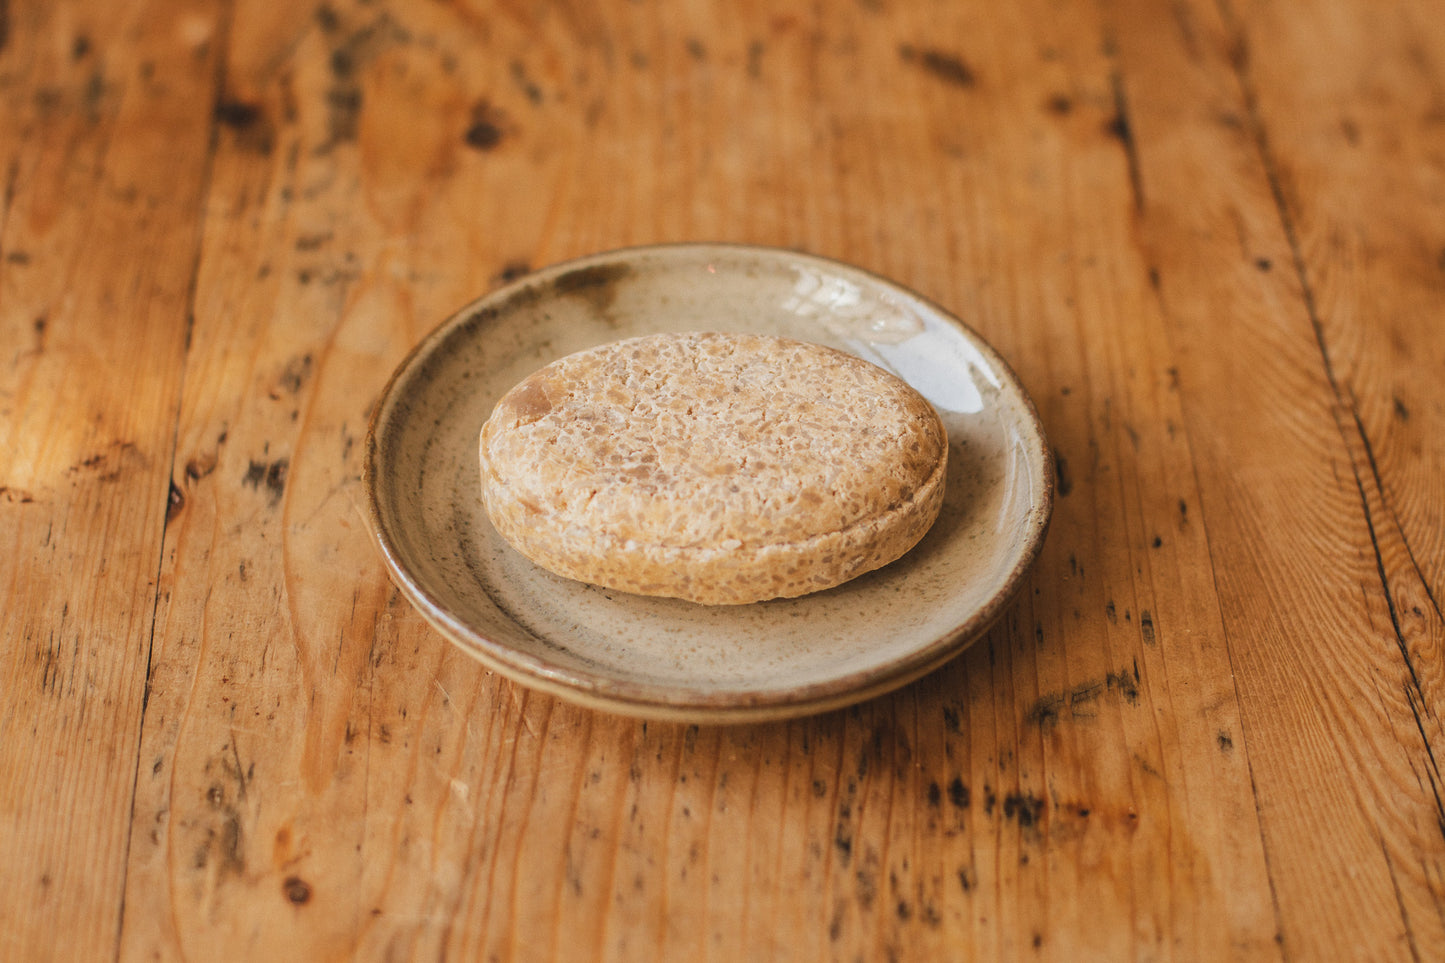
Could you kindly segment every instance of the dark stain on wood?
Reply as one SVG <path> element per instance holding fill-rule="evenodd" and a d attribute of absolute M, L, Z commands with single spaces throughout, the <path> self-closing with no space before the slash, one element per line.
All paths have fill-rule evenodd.
<path fill-rule="evenodd" d="M 762 76 L 762 61 L 766 48 L 763 41 L 755 39 L 748 44 L 745 70 L 748 77 L 753 80 L 759 80 Z"/>
<path fill-rule="evenodd" d="M 1394 413 L 1397 418 L 1402 421 L 1408 421 L 1410 418 L 1410 412 L 1408 408 L 1398 396 L 1392 396 L 1393 408 Z"/>
<path fill-rule="evenodd" d="M 1067 460 L 1059 450 L 1055 448 L 1054 453 L 1055 460 L 1056 490 L 1061 497 L 1067 497 L 1073 490 L 1073 482 Z"/>
<path fill-rule="evenodd" d="M 1155 627 L 1150 610 L 1142 610 L 1140 617 L 1140 628 L 1143 641 L 1148 645 L 1154 645 L 1156 642 Z"/>
<path fill-rule="evenodd" d="M 31 262 L 31 258 L 28 252 L 17 250 L 8 252 L 5 257 L 7 263 L 23 266 L 27 265 Z"/>
<path fill-rule="evenodd" d="M 1254 263 L 1256 268 L 1262 272 L 1269 272 L 1272 268 L 1273 265 L 1271 259 L 1264 257 L 1258 257 Z"/>
<path fill-rule="evenodd" d="M 99 481 L 109 483 L 119 479 L 127 468 L 144 468 L 149 465 L 149 461 L 134 442 L 127 441 L 113 442 L 106 450 L 87 457 L 67 469 L 67 474 L 72 476 L 88 470 L 95 470 Z"/>
<path fill-rule="evenodd" d="M 213 110 L 213 116 L 217 121 L 225 126 L 239 130 L 251 127 L 262 119 L 262 109 L 255 104 L 231 100 L 219 100 Z"/>
<path fill-rule="evenodd" d="M 99 120 L 101 104 L 108 90 L 108 85 L 103 74 L 100 69 L 95 69 L 87 80 L 83 95 L 83 103 L 87 117 L 92 122 Z"/>
<path fill-rule="evenodd" d="M 279 502 L 284 493 L 289 466 L 289 459 L 282 458 L 269 463 L 253 461 L 249 461 L 247 470 L 243 480 L 244 485 L 253 489 L 266 491 L 270 504 L 274 506 Z"/>
<path fill-rule="evenodd" d="M 1076 685 L 1069 690 L 1043 694 L 1031 707 L 1025 717 L 1027 721 L 1042 728 L 1048 728 L 1061 722 L 1065 719 L 1093 718 L 1095 712 L 1083 708 L 1095 702 L 1107 694 L 1114 694 L 1131 706 L 1137 704 L 1139 697 L 1137 670 L 1133 676 L 1127 669 L 1109 673 L 1102 679 L 1095 678 Z M 1149 631 L 1152 636 L 1153 630 L 1151 618 Z"/>
<path fill-rule="evenodd" d="M 707 58 L 707 51 L 705 46 L 701 40 L 695 37 L 689 37 L 686 42 L 686 48 L 689 55 L 692 59 L 698 62 L 704 62 Z"/>
<path fill-rule="evenodd" d="M 941 806 L 942 798 L 942 790 L 937 781 L 930 781 L 927 791 L 927 800 L 929 805 L 936 808 Z"/>
<path fill-rule="evenodd" d="M 1072 112 L 1074 104 L 1071 98 L 1064 94 L 1055 94 L 1046 101 L 1045 106 L 1047 111 L 1058 116 L 1066 116 Z"/>
<path fill-rule="evenodd" d="M 312 373 L 313 363 L 313 357 L 309 352 L 298 358 L 293 358 L 288 361 L 282 373 L 280 380 L 281 387 L 288 393 L 293 395 L 299 392 L 309 379 Z"/>
<path fill-rule="evenodd" d="M 326 94 L 326 102 L 328 113 L 328 140 L 326 146 L 330 147 L 337 144 L 355 141 L 358 135 L 360 114 L 364 103 L 362 91 L 359 85 L 338 83 L 329 88 Z"/>
<path fill-rule="evenodd" d="M 203 840 L 194 850 L 192 864 L 195 869 L 202 870 L 216 859 L 219 871 L 224 875 L 244 876 L 246 866 L 244 851 L 244 835 L 239 813 L 220 784 L 212 784 L 206 792 L 206 802 L 219 818 L 218 824 L 208 827 Z"/>
<path fill-rule="evenodd" d="M 956 808 L 961 810 L 969 808 L 971 800 L 970 790 L 967 785 L 963 783 L 961 777 L 956 777 L 948 784 L 948 797 L 951 804 Z"/>
<path fill-rule="evenodd" d="M 1139 698 L 1139 671 L 1136 664 L 1131 675 L 1127 670 L 1106 675 L 1106 685 L 1110 691 L 1116 691 L 1125 702 L 1131 705 L 1137 705 Z"/>
<path fill-rule="evenodd" d="M 904 44 L 899 47 L 899 54 L 904 62 L 917 66 L 935 78 L 955 87 L 970 88 L 976 84 L 977 78 L 973 71 L 958 55 L 931 48 L 917 48 L 908 44 Z"/>
<path fill-rule="evenodd" d="M 853 851 L 854 833 L 852 823 L 853 805 L 857 795 L 857 782 L 851 779 L 846 784 L 839 801 L 833 842 L 841 861 L 845 865 L 849 864 Z"/>
<path fill-rule="evenodd" d="M 213 109 L 213 117 L 220 126 L 233 132 L 236 144 L 240 147 L 258 154 L 268 154 L 274 149 L 274 132 L 273 127 L 262 108 L 257 104 L 222 98 Z"/>
<path fill-rule="evenodd" d="M 947 704 L 942 707 L 942 712 L 946 729 L 951 734 L 958 735 L 962 735 L 961 721 L 961 714 L 958 706 Z"/>
<path fill-rule="evenodd" d="M 1003 810 L 1004 819 L 1015 819 L 1019 826 L 1026 829 L 1035 827 L 1042 816 L 1045 806 L 1044 800 L 1030 793 L 1009 793 L 1004 800 Z"/>
<path fill-rule="evenodd" d="M 341 24 L 340 18 L 331 6 L 323 3 L 316 9 L 315 16 L 316 21 L 323 31 L 327 33 L 334 33 L 340 28 Z"/>
<path fill-rule="evenodd" d="M 339 15 L 330 6 L 322 6 L 317 12 L 316 17 L 324 32 L 331 40 L 331 50 L 328 62 L 330 81 L 325 94 L 327 113 L 327 140 L 319 149 L 324 152 L 339 144 L 355 141 L 359 130 L 360 117 L 363 106 L 363 90 L 358 76 L 361 65 L 387 43 L 408 41 L 411 37 L 384 12 L 368 23 L 343 35 L 343 24 Z"/>
<path fill-rule="evenodd" d="M 855 876 L 855 894 L 860 907 L 865 911 L 871 910 L 878 894 L 878 868 L 879 858 L 876 850 L 869 846 L 864 852 Z"/>
<path fill-rule="evenodd" d="M 492 280 L 493 284 L 504 284 L 512 282 L 530 273 L 531 269 L 529 262 L 524 259 L 516 259 L 505 263 L 497 273 L 493 275 Z"/>
<path fill-rule="evenodd" d="M 196 869 L 206 869 L 214 855 L 220 857 L 220 869 L 226 875 L 240 876 L 246 874 L 246 857 L 243 852 L 243 835 L 241 831 L 241 820 L 234 811 L 230 811 L 217 829 L 207 830 L 204 843 L 195 850 L 194 865 Z"/>
<path fill-rule="evenodd" d="M 1216 739 L 1217 744 L 1221 752 L 1230 752 L 1233 748 L 1233 741 L 1231 735 L 1227 732 L 1222 730 L 1218 732 Z"/>
<path fill-rule="evenodd" d="M 283 891 L 287 900 L 293 904 L 299 906 L 307 904 L 312 896 L 311 886 L 304 880 L 296 876 L 290 876 L 283 882 Z"/>
<path fill-rule="evenodd" d="M 519 60 L 513 60 L 509 66 L 511 76 L 513 81 L 529 102 L 535 105 L 540 105 L 544 99 L 542 89 L 529 75 L 523 63 Z"/>
<path fill-rule="evenodd" d="M 1170 5 L 1172 14 L 1179 31 L 1180 37 L 1187 55 L 1192 62 L 1200 62 L 1202 53 L 1197 31 L 1193 23 L 1191 12 L 1184 3 L 1175 2 Z"/>
<path fill-rule="evenodd" d="M 72 60 L 79 61 L 85 58 L 90 52 L 92 48 L 90 38 L 84 33 L 76 34 L 72 41 L 71 52 Z"/>
<path fill-rule="evenodd" d="M 485 152 L 493 150 L 501 144 L 504 138 L 507 119 L 505 114 L 486 100 L 480 100 L 472 106 L 469 124 L 464 134 L 464 142 L 474 149 Z"/>
<path fill-rule="evenodd" d="M 1143 212 L 1145 203 L 1140 160 L 1126 95 L 1121 74 L 1117 70 L 1111 73 L 1111 82 L 1115 113 L 1105 126 L 1106 133 L 1119 141 L 1125 153 L 1131 191 L 1136 212 Z"/>

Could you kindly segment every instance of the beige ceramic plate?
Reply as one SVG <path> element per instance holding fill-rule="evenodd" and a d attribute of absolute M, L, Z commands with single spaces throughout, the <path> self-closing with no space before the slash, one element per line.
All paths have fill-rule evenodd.
<path fill-rule="evenodd" d="M 874 275 L 836 262 L 780 250 L 726 245 L 677 245 L 617 251 L 559 265 L 525 277 L 467 307 L 426 338 L 398 368 L 373 413 L 365 472 L 373 529 L 394 579 L 433 626 L 484 664 L 523 684 L 596 708 L 640 716 L 713 723 L 778 718 L 837 707 L 891 690 L 944 663 L 984 632 L 1014 592 L 1041 545 L 1052 505 L 1051 460 L 1033 406 L 1007 365 L 977 335 L 936 306 Z M 478 432 L 497 399 L 524 376 L 560 356 L 601 343 L 645 333 L 702 329 L 776 334 L 833 345 L 895 371 L 928 398 L 941 414 L 950 436 L 948 488 L 940 519 L 919 545 L 899 561 L 832 590 L 797 599 L 721 608 L 629 595 L 564 579 L 536 567 L 500 540 L 486 518 L 479 498 Z"/>

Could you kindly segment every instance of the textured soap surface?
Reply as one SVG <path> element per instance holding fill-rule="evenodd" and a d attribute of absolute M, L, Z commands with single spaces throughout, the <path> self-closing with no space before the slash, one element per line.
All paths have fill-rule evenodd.
<path fill-rule="evenodd" d="M 757 335 L 692 333 L 632 338 L 569 355 L 532 374 L 501 398 L 480 433 L 482 493 L 488 517 L 502 537 L 531 561 L 566 577 L 633 593 L 674 597 L 707 604 L 740 604 L 825 590 L 895 560 L 917 544 L 936 518 L 943 500 L 947 442 L 943 425 L 929 403 L 898 377 L 851 355 L 815 344 Z"/>

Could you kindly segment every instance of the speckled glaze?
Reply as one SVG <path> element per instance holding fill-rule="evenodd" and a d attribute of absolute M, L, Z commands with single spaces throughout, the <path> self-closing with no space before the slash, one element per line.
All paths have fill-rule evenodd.
<path fill-rule="evenodd" d="M 1052 508 L 1053 481 L 1049 451 L 1032 404 L 1003 359 L 961 322 L 915 294 L 857 268 L 796 252 L 734 245 L 690 244 L 619 250 L 533 273 L 465 308 L 426 338 L 397 369 L 372 415 L 365 472 L 372 529 L 394 579 L 428 621 L 461 648 L 511 679 L 590 707 L 629 715 L 697 722 L 738 722 L 800 715 L 845 705 L 898 688 L 955 656 L 989 627 L 1013 594 L 1041 546 Z M 833 589 L 794 599 L 721 607 L 609 591 L 554 575 L 521 557 L 493 531 L 481 504 L 475 439 L 497 400 L 524 377 L 553 360 L 588 347 L 635 335 L 702 329 L 779 335 L 838 347 L 897 373 L 935 405 L 948 432 L 950 447 L 945 505 L 930 532 L 904 558 Z"/>

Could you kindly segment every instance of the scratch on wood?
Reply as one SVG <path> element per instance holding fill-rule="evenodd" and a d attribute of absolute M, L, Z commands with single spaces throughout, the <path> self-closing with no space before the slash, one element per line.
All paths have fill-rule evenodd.
<path fill-rule="evenodd" d="M 526 710 L 526 701 L 519 686 L 510 686 L 511 698 L 520 720 L 530 736 L 535 739 L 538 734 L 531 721 Z"/>
<path fill-rule="evenodd" d="M 1423 694 L 1419 693 L 1418 682 L 1413 686 L 1407 684 L 1404 688 L 1405 696 L 1425 748 L 1429 764 L 1427 775 L 1436 807 L 1437 827 L 1445 838 L 1445 801 L 1442 801 L 1440 786 L 1440 770 L 1430 742 L 1425 732 L 1417 696 L 1423 702 Z"/>
<path fill-rule="evenodd" d="M 1417 963 L 1422 959 L 1416 942 L 1408 911 L 1402 896 L 1395 868 L 1382 836 L 1379 840 L 1381 852 L 1387 867 L 1401 920 L 1402 925 L 1412 959 Z"/>
<path fill-rule="evenodd" d="M 1370 471 L 1383 506 L 1389 511 L 1402 546 L 1414 569 L 1420 584 L 1438 619 L 1445 619 L 1429 581 L 1421 568 L 1394 507 L 1387 499 L 1385 487 L 1374 452 L 1373 445 L 1364 425 L 1356 400 L 1351 392 L 1349 410 L 1362 445 Z M 1395 398 L 1395 404 L 1401 408 L 1399 400 Z M 1321 324 L 1318 336 L 1323 337 Z"/>
<path fill-rule="evenodd" d="M 246 771 L 241 762 L 233 730 L 231 741 L 232 758 L 235 766 L 235 774 L 238 790 L 237 801 L 245 801 L 247 793 L 247 778 Z"/>

